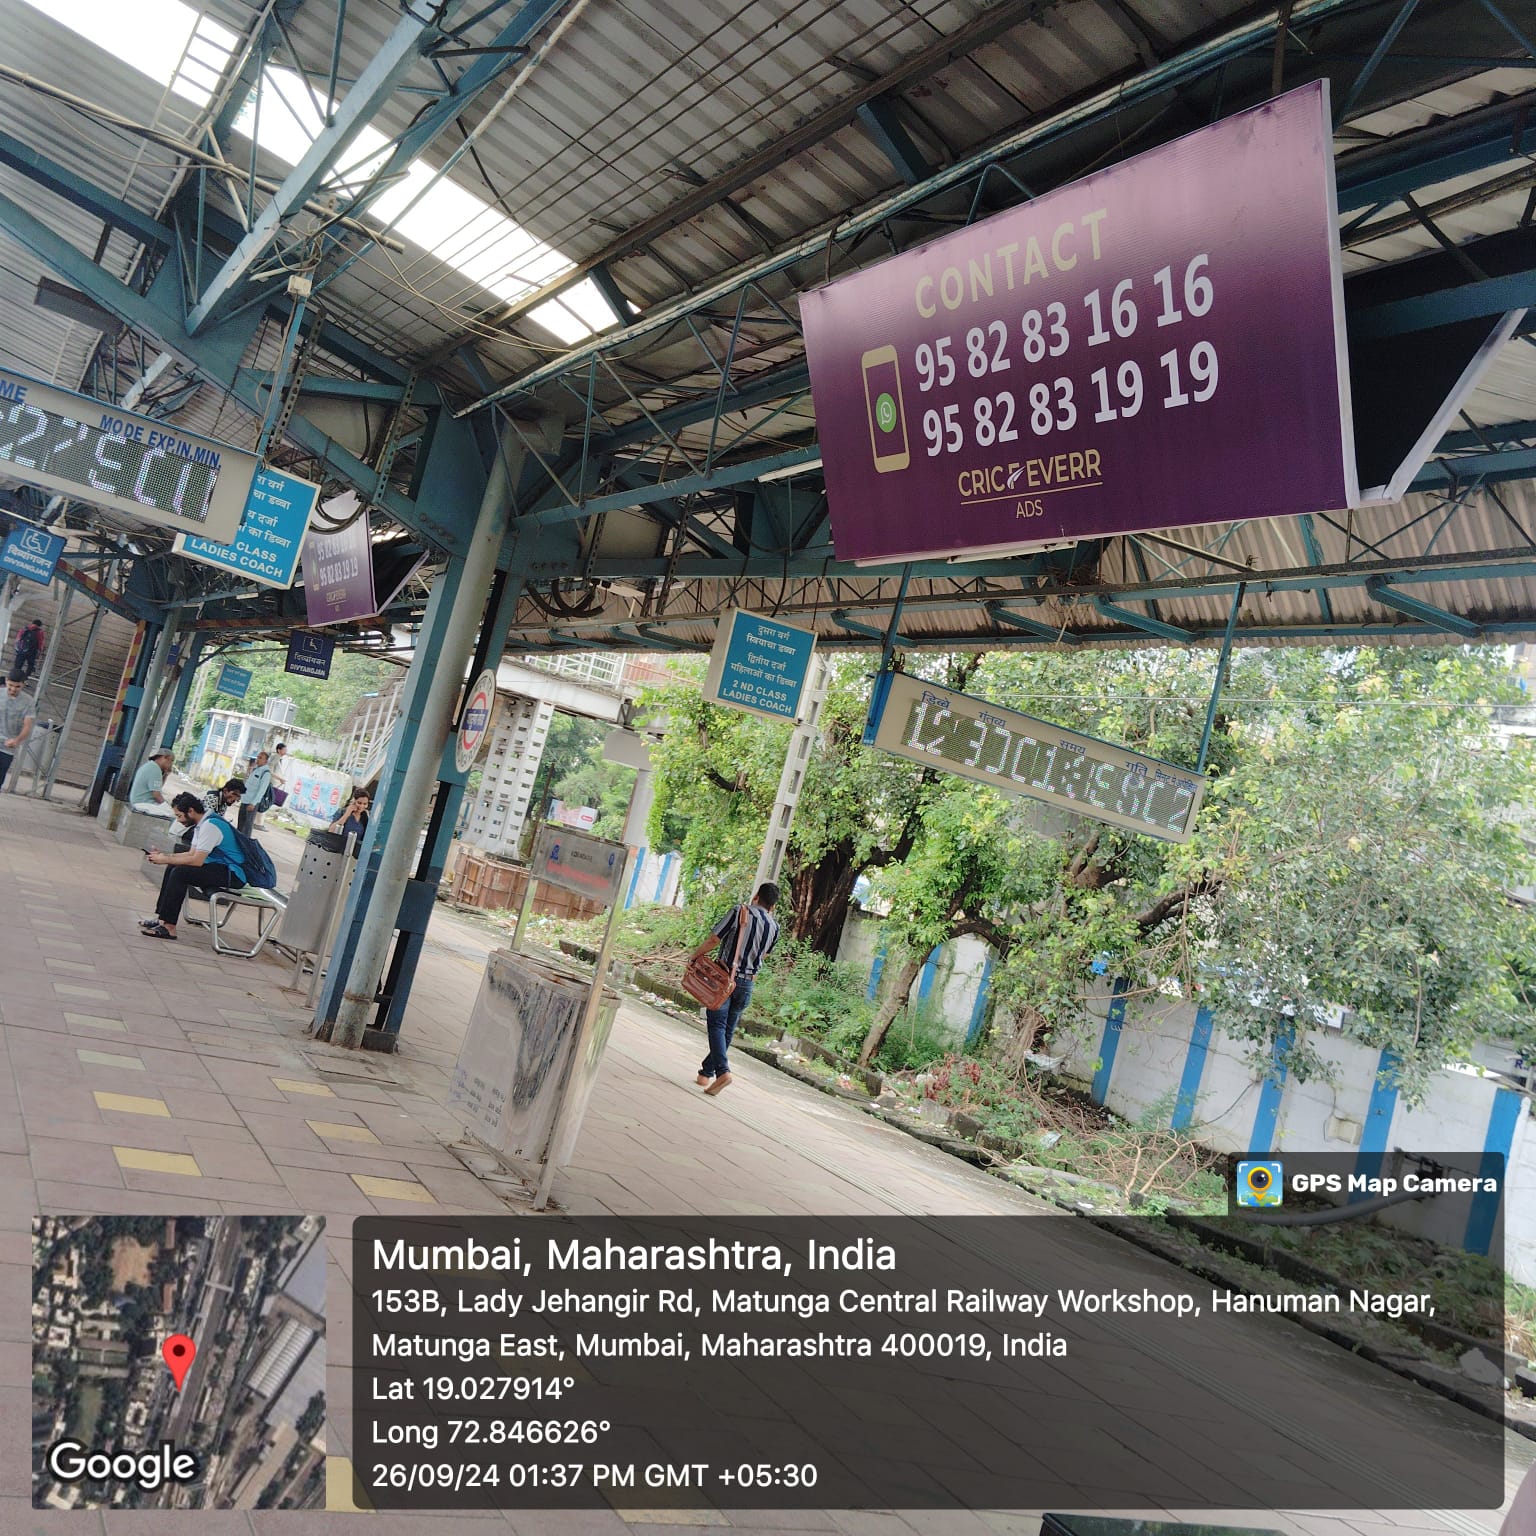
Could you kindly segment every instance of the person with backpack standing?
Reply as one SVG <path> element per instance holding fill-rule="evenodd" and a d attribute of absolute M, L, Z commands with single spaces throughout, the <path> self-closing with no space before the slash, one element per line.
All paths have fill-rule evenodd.
<path fill-rule="evenodd" d="M 733 956 L 734 988 L 721 1007 L 705 1009 L 709 1048 L 695 1081 L 710 1096 L 717 1095 L 732 1082 L 727 1055 L 737 1024 L 751 998 L 755 974 L 778 940 L 780 926 L 771 914 L 779 896 L 779 886 L 766 882 L 759 887 L 749 906 L 731 909 L 694 953 L 701 956 L 718 942 L 721 964 L 727 955 Z"/>
<path fill-rule="evenodd" d="M 194 889 L 206 892 L 239 888 L 246 883 L 246 872 L 236 832 L 222 817 L 207 814 L 202 799 L 185 791 L 172 799 L 172 811 L 178 822 L 193 830 L 189 849 L 170 853 L 150 849 L 145 856 L 153 864 L 166 866 L 154 917 L 140 923 L 144 936 L 173 941 L 178 937 L 176 929 L 188 891 Z"/>
<path fill-rule="evenodd" d="M 238 823 L 239 831 L 248 836 L 252 834 L 256 814 L 270 807 L 273 774 L 269 762 L 269 754 L 264 749 L 256 755 L 256 766 L 246 775 L 246 789 L 241 799 Z"/>
<path fill-rule="evenodd" d="M 11 671 L 20 674 L 24 680 L 30 679 L 42 658 L 46 648 L 45 631 L 41 620 L 35 618 L 20 630 L 16 640 Z"/>

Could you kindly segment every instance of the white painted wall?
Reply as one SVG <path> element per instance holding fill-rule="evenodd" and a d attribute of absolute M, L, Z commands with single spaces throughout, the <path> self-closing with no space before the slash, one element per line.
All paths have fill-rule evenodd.
<path fill-rule="evenodd" d="M 1381 1054 L 1336 1034 L 1325 1033 L 1310 1042 L 1333 1067 L 1334 1082 L 1287 1080 L 1282 1093 L 1273 1150 L 1281 1158 L 1288 1151 L 1356 1153 Z M 1196 1010 L 1188 1003 L 1158 1003 L 1134 1012 L 1124 1025 L 1106 1097 L 1107 1108 L 1136 1121 L 1161 1100 L 1170 1103 L 1181 1081 Z M 1398 1102 L 1387 1136 L 1387 1149 L 1418 1153 L 1481 1153 L 1501 1083 L 1470 1066 L 1437 1072 L 1423 1103 L 1411 1109 Z M 1250 1062 L 1251 1046 L 1222 1034 L 1218 1015 L 1196 1103 L 1195 1121 L 1202 1140 L 1219 1151 L 1247 1151 L 1259 1102 L 1261 1072 Z M 1536 1285 L 1536 1128 L 1529 1100 L 1524 1100 L 1508 1162 L 1504 1207 L 1506 1267 L 1521 1282 Z M 1090 1002 L 1088 1023 L 1071 1045 L 1064 1072 L 1081 1082 L 1091 1081 L 1099 1061 L 1109 990 L 1105 985 Z M 1394 1208 L 1387 1217 L 1396 1225 L 1452 1245 L 1459 1244 L 1464 1233 L 1441 1229 L 1433 1201 Z M 1465 1165 L 1475 1172 L 1475 1157 Z"/>
<path fill-rule="evenodd" d="M 942 946 L 926 1002 L 931 1018 L 945 1029 L 959 1049 L 965 1041 L 986 968 L 988 945 L 976 936 L 968 935 Z M 854 967 L 866 979 L 883 940 L 884 918 L 855 908 L 844 925 L 837 956 L 838 961 Z M 913 983 L 911 998 L 916 1002 L 921 978 Z"/>

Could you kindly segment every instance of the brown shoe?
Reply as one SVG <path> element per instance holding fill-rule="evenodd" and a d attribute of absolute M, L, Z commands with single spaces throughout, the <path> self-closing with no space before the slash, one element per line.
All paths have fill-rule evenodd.
<path fill-rule="evenodd" d="M 696 1077 L 696 1085 L 706 1088 L 715 1080 L 710 1076 L 700 1073 Z"/>
<path fill-rule="evenodd" d="M 705 1089 L 706 1096 L 715 1096 L 733 1081 L 731 1072 L 725 1072 L 715 1079 L 711 1085 Z"/>

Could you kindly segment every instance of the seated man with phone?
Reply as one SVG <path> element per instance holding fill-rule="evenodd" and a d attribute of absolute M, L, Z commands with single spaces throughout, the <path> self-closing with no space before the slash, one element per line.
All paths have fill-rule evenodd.
<path fill-rule="evenodd" d="M 194 794 L 180 793 L 171 802 L 172 813 L 179 824 L 192 830 L 188 848 L 171 853 L 146 849 L 145 856 L 153 864 L 166 866 L 154 917 L 143 921 L 140 926 L 145 936 L 174 941 L 185 898 L 191 888 L 206 892 L 239 888 L 245 884 L 245 869 L 233 827 L 221 816 L 208 814 L 204 802 Z"/>

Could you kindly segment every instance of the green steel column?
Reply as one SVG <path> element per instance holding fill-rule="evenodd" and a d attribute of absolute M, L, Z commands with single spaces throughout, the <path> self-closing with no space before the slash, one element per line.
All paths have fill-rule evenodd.
<path fill-rule="evenodd" d="M 181 728 L 206 639 L 202 633 L 193 633 L 188 639 L 185 655 L 165 723 L 160 736 L 160 745 L 168 749 L 173 746 Z"/>
<path fill-rule="evenodd" d="M 122 762 L 124 778 L 121 782 L 128 782 L 143 760 L 158 702 L 158 696 L 164 683 L 178 623 L 178 610 L 168 610 L 165 622 L 156 641 L 150 663 L 142 687 L 140 701 L 124 751 Z"/>
<path fill-rule="evenodd" d="M 392 832 L 379 849 L 377 837 L 370 835 L 364 854 L 376 867 L 370 887 L 361 896 L 364 903 L 349 962 L 334 967 L 346 977 L 328 978 L 321 1011 L 336 1021 L 330 1035 L 334 1044 L 357 1049 L 369 1024 L 416 849 L 417 831 L 425 816 L 452 725 L 453 716 L 507 526 L 513 493 L 512 466 L 523 458 L 514 439 L 505 442 L 492 467 L 474 529 L 457 573 L 457 580 L 435 596 L 406 681 L 406 695 L 422 692 L 418 730 L 400 729 L 391 752 Z M 438 612 L 441 597 L 449 602 L 446 613 Z M 326 1011 L 335 998 L 334 1016 Z"/>

